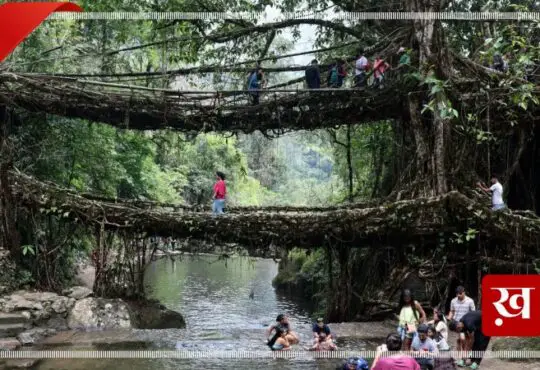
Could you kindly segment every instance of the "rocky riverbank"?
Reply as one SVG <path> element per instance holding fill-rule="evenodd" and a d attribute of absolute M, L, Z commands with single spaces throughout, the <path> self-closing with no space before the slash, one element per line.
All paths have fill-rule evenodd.
<path fill-rule="evenodd" d="M 0 298 L 0 350 L 15 350 L 23 346 L 31 346 L 37 344 L 45 338 L 63 331 L 72 330 L 104 330 L 136 328 L 140 329 L 167 328 L 185 328 L 185 322 L 183 316 L 179 313 L 169 310 L 164 306 L 155 301 L 125 301 L 121 299 L 106 299 L 93 297 L 93 292 L 88 287 L 77 286 L 66 290 L 60 295 L 52 292 L 24 291 L 17 291 Z M 32 367 L 36 361 L 23 360 L 9 360 L 4 364 L 8 367 Z"/>

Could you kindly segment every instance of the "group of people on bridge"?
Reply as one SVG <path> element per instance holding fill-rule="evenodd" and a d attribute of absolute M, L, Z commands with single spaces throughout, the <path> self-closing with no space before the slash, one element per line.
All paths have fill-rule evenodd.
<path fill-rule="evenodd" d="M 367 86 L 369 81 L 369 85 L 376 88 L 383 88 L 386 72 L 392 69 L 391 65 L 385 61 L 381 55 L 376 55 L 372 62 L 366 57 L 361 48 L 354 59 L 354 65 L 350 65 L 346 59 L 342 58 L 337 58 L 329 67 L 327 73 L 326 88 L 338 88 L 342 87 L 350 71 L 354 70 L 354 77 L 353 86 L 356 88 L 362 88 Z M 267 85 L 267 80 L 265 76 L 264 70 L 258 62 L 256 66 L 249 74 L 247 80 L 247 84 L 250 98 L 253 105 L 258 105 L 260 101 L 261 92 Z M 305 71 L 305 84 L 308 89 L 319 89 L 323 86 L 318 59 L 313 59 Z M 498 52 L 492 57 L 493 63 L 485 65 L 490 69 L 501 72 L 507 72 L 509 68 L 510 53 L 503 56 Z M 410 65 L 411 61 L 409 53 L 404 47 L 400 47 L 398 51 L 399 59 L 396 69 Z M 537 64 L 530 66 L 524 78 L 530 81 L 534 81 L 534 70 L 538 69 Z"/>
<path fill-rule="evenodd" d="M 225 207 L 225 202 L 227 191 L 225 180 L 225 176 L 223 172 L 217 171 L 216 174 L 216 181 L 213 188 L 213 193 L 212 200 L 213 198 L 212 213 L 215 215 L 220 215 L 224 213 Z M 477 184 L 480 189 L 492 195 L 492 210 L 496 211 L 505 209 L 506 207 L 503 198 L 503 187 L 500 183 L 497 175 L 493 174 L 491 180 L 492 185 L 488 188 L 483 182 L 478 182 Z"/>
<path fill-rule="evenodd" d="M 344 58 L 338 58 L 328 67 L 327 76 L 326 87 L 331 88 L 339 88 L 343 86 L 344 82 L 348 75 L 350 70 L 354 70 L 354 86 L 358 88 L 364 87 L 368 85 L 369 77 L 373 74 L 373 79 L 370 85 L 377 88 L 382 88 L 386 72 L 392 67 L 379 55 L 376 56 L 372 63 L 360 49 L 354 60 L 354 64 L 352 67 Z M 260 101 L 261 90 L 265 88 L 267 84 L 267 80 L 263 69 L 258 63 L 254 70 L 249 73 L 247 80 L 247 85 L 252 105 L 258 105 Z M 306 69 L 305 74 L 305 81 L 308 89 L 318 89 L 322 87 L 321 77 L 321 73 L 317 59 L 314 59 Z M 410 64 L 410 58 L 409 54 L 403 46 L 397 51 L 400 57 L 398 67 Z"/>
<path fill-rule="evenodd" d="M 327 75 L 327 81 L 326 86 L 330 88 L 339 88 L 343 86 L 345 80 L 348 75 L 349 70 L 354 70 L 354 87 L 359 88 L 368 86 L 369 77 L 373 75 L 371 86 L 377 88 L 382 88 L 385 77 L 385 73 L 393 67 L 379 55 L 376 56 L 373 62 L 370 62 L 363 52 L 359 51 L 354 60 L 354 66 L 349 65 L 345 59 L 339 58 L 330 65 Z M 305 75 L 306 84 L 309 89 L 316 89 L 321 88 L 321 74 L 318 62 L 315 58 L 306 70 Z M 398 51 L 399 58 L 398 67 L 410 65 L 410 56 L 403 46 Z"/>
<path fill-rule="evenodd" d="M 371 366 L 371 370 L 449 370 L 458 367 L 468 367 L 474 370 L 478 368 L 482 360 L 483 353 L 488 347 L 491 338 L 482 334 L 482 313 L 476 309 L 474 300 L 467 296 L 463 286 L 458 286 L 456 290 L 456 297 L 452 299 L 447 316 L 439 307 L 433 308 L 433 317 L 428 321 L 425 311 L 409 289 L 404 289 L 401 294 L 398 307 L 399 313 L 399 320 L 397 331 L 388 335 L 384 343 L 377 348 L 376 356 Z M 286 315 L 280 313 L 276 320 L 276 324 L 269 327 L 266 333 L 268 338 L 275 331 L 273 336 L 267 341 L 267 345 L 274 351 L 290 350 L 292 345 L 300 343 L 298 335 L 293 331 Z M 334 343 L 335 336 L 320 317 L 313 325 L 313 344 L 307 349 L 317 351 L 331 351 L 338 348 Z M 358 357 L 351 357 L 338 369 L 349 370 L 369 370 L 368 363 L 365 359 Z M 456 351 L 463 354 L 463 358 L 456 361 L 449 356 L 438 356 L 445 351 L 450 351 L 449 338 L 449 331 L 457 332 Z"/>

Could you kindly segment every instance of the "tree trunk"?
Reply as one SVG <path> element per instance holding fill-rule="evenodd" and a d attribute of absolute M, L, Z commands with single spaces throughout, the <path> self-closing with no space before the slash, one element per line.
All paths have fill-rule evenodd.
<path fill-rule="evenodd" d="M 351 130 L 351 126 L 349 124 L 347 127 L 347 148 L 346 146 L 347 154 L 348 178 L 349 184 L 349 202 L 353 203 L 353 176 L 352 155 Z"/>
<path fill-rule="evenodd" d="M 446 149 L 444 131 L 445 121 L 441 116 L 439 108 L 440 97 L 428 97 L 427 92 L 410 93 L 408 101 L 412 132 L 416 143 L 416 156 L 415 169 L 412 173 L 416 175 L 416 181 L 423 185 L 417 195 L 438 195 L 448 192 L 447 177 L 447 171 L 445 165 Z M 418 45 L 418 51 L 419 71 L 423 79 L 432 76 L 441 80 L 446 79 L 450 70 L 449 54 L 444 50 L 443 31 L 440 21 L 428 19 L 417 19 L 413 21 L 416 41 Z M 439 12 L 442 4 L 437 0 L 408 0 L 407 5 L 407 11 L 414 12 Z M 435 100 L 434 111 L 430 119 L 426 119 L 421 112 L 424 104 L 431 98 Z"/>
<path fill-rule="evenodd" d="M 332 322 L 340 322 L 349 320 L 351 301 L 353 295 L 351 269 L 351 249 L 339 244 L 337 251 L 338 252 L 339 270 L 339 275 L 336 288 L 331 292 L 328 306 L 327 321 Z"/>
<path fill-rule="evenodd" d="M 0 225 L 0 231 L 2 235 L 0 239 L 0 249 L 6 249 L 10 251 L 12 257 L 16 260 L 19 258 L 20 248 L 20 236 L 16 227 L 16 219 L 15 204 L 10 186 L 9 173 L 13 166 L 12 149 L 9 136 L 12 118 L 10 113 L 6 107 L 0 105 L 0 216 L 1 220 Z"/>

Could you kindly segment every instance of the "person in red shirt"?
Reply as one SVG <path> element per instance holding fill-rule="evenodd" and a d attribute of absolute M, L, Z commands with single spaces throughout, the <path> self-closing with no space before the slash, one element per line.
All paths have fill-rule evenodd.
<path fill-rule="evenodd" d="M 390 68 L 390 65 L 379 56 L 377 56 L 373 66 L 374 76 L 374 84 L 373 82 L 374 87 L 383 88 L 383 84 L 385 72 Z"/>
<path fill-rule="evenodd" d="M 226 191 L 225 176 L 222 172 L 218 171 L 216 173 L 217 180 L 214 186 L 213 191 L 213 214 L 215 215 L 224 214 L 223 208 L 224 210 Z"/>

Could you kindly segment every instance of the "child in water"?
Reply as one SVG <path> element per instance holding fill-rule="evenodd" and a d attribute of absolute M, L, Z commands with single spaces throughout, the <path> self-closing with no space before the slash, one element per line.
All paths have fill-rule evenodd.
<path fill-rule="evenodd" d="M 276 328 L 276 332 L 274 336 L 268 343 L 269 347 L 274 351 L 286 350 L 290 350 L 290 344 L 286 336 L 287 332 L 283 330 L 280 328 Z"/>
<path fill-rule="evenodd" d="M 326 335 L 326 333 L 322 332 L 321 332 L 316 340 L 315 344 L 313 346 L 310 350 L 315 351 L 332 351 L 337 349 L 337 347 L 333 342 L 331 338 Z"/>

